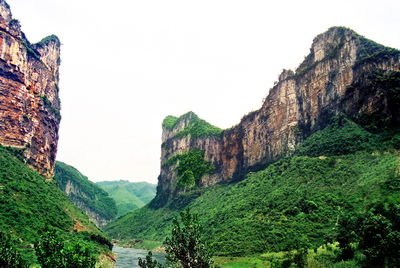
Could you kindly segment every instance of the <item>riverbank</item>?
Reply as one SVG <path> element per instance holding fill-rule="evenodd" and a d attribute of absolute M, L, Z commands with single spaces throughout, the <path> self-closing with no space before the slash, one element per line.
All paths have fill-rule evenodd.
<path fill-rule="evenodd" d="M 306 254 L 301 254 L 301 258 L 297 251 L 291 251 L 273 252 L 255 255 L 247 257 L 214 257 L 215 264 L 219 265 L 222 268 L 237 268 L 246 267 L 259 268 L 280 267 L 284 262 L 290 266 L 297 262 L 301 262 L 306 267 L 316 267 L 320 268 L 335 267 L 333 268 L 361 267 L 356 260 L 344 261 L 337 261 L 338 243 L 332 244 L 325 245 L 316 249 L 309 249 Z"/>
<path fill-rule="evenodd" d="M 139 257 L 143 259 L 145 259 L 147 254 L 148 254 L 148 250 L 131 248 L 126 248 L 115 246 L 113 249 L 113 253 L 114 253 L 119 256 L 118 257 L 117 259 L 115 268 L 138 268 L 138 259 Z M 153 252 L 153 260 L 157 260 L 159 262 L 163 265 L 165 265 L 166 264 L 165 255 L 166 254 L 162 253 Z"/>
<path fill-rule="evenodd" d="M 119 247 L 126 248 L 140 249 L 161 253 L 165 253 L 165 246 L 162 242 L 156 241 L 145 240 L 129 239 L 125 239 L 119 240 L 113 239 L 112 242 L 114 245 Z"/>
<path fill-rule="evenodd" d="M 96 268 L 114 268 L 116 264 L 117 256 L 115 253 L 111 252 L 107 252 L 105 253 L 100 255 L 99 258 L 98 262 L 96 264 Z"/>

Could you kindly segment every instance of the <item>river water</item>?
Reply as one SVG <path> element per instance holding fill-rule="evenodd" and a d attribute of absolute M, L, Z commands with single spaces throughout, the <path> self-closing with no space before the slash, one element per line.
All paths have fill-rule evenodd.
<path fill-rule="evenodd" d="M 149 251 L 148 250 L 138 249 L 128 248 L 118 247 L 114 246 L 112 251 L 118 255 L 115 268 L 138 268 L 138 257 L 140 257 L 144 260 Z M 162 253 L 153 252 L 153 260 L 155 259 L 163 265 L 165 265 L 166 264 L 165 255 L 166 254 Z"/>

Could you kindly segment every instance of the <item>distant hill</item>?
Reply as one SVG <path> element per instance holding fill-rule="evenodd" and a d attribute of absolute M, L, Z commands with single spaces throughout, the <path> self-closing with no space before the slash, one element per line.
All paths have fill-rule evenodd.
<path fill-rule="evenodd" d="M 117 181 L 109 181 L 97 182 L 96 184 L 108 192 L 108 193 L 115 201 L 117 206 L 118 212 L 118 216 L 121 216 L 125 214 L 136 210 L 142 207 L 152 200 L 156 194 L 156 185 L 145 182 L 130 182 L 126 180 L 121 180 Z"/>
<path fill-rule="evenodd" d="M 78 170 L 73 167 L 62 162 L 56 161 L 54 179 L 57 181 L 60 188 L 75 204 L 78 207 L 83 210 L 98 227 L 101 228 L 111 221 L 115 219 L 117 215 L 117 208 L 114 200 L 109 195 L 109 194 L 100 187 L 91 181 L 85 176 L 81 174 Z"/>

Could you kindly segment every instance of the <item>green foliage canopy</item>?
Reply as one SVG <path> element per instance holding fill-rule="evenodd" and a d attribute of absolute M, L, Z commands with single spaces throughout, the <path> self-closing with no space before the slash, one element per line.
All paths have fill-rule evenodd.
<path fill-rule="evenodd" d="M 172 157 L 167 161 L 165 165 L 173 165 L 178 163 L 177 168 L 179 178 L 177 184 L 178 188 L 192 187 L 203 175 L 212 173 L 214 169 L 213 164 L 209 161 L 204 159 L 204 151 L 194 148 L 189 151 L 189 152 Z"/>
<path fill-rule="evenodd" d="M 204 120 L 199 118 L 197 115 L 192 112 L 188 112 L 178 118 L 173 116 L 168 116 L 163 120 L 162 126 L 169 130 L 173 130 L 175 126 L 179 124 L 183 120 L 191 118 L 189 124 L 182 130 L 176 133 L 174 137 L 180 138 L 189 136 L 190 134 L 191 139 L 206 137 L 219 136 L 223 130 L 217 127 L 212 125 Z"/>

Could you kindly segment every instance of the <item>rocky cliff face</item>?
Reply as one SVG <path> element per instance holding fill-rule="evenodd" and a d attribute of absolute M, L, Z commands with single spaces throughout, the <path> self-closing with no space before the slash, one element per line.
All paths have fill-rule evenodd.
<path fill-rule="evenodd" d="M 108 193 L 99 186 L 91 181 L 77 170 L 73 167 L 64 163 L 57 161 L 54 170 L 54 179 L 57 183 L 59 188 L 67 195 L 74 204 L 88 215 L 90 219 L 97 227 L 101 228 L 116 218 L 117 214 L 117 208 L 114 199 L 108 195 Z"/>
<path fill-rule="evenodd" d="M 5 146 L 10 146 L 23 149 L 26 163 L 33 169 L 42 175 L 49 178 L 53 174 L 57 149 L 58 135 L 60 120 L 60 102 L 58 94 L 59 69 L 60 61 L 60 40 L 55 36 L 50 36 L 35 44 L 30 44 L 21 30 L 18 20 L 12 19 L 9 5 L 4 0 L 0 0 L 0 143 Z"/>
<path fill-rule="evenodd" d="M 343 27 L 334 27 L 315 38 L 309 54 L 294 72 L 286 69 L 280 74 L 278 83 L 271 89 L 261 108 L 244 116 L 238 125 L 217 135 L 198 137 L 194 138 L 193 135 L 177 135 L 191 125 L 194 116 L 191 112 L 179 118 L 172 128 L 163 127 L 161 159 L 161 172 L 159 178 L 157 197 L 164 202 L 180 192 L 175 189 L 179 176 L 177 169 L 178 163 L 171 165 L 166 164 L 171 157 L 185 153 L 194 148 L 205 151 L 204 158 L 212 163 L 215 167 L 213 172 L 202 176 L 198 184 L 205 186 L 210 186 L 220 181 L 232 178 L 236 173 L 266 164 L 286 153 L 292 152 L 306 137 L 327 125 L 332 117 L 342 112 L 354 120 L 361 120 L 366 116 L 374 116 L 393 124 L 398 124 L 400 119 L 399 107 L 400 101 L 399 88 L 390 88 L 390 77 L 399 77 L 400 51 L 385 47 L 363 37 L 351 30 Z"/>
<path fill-rule="evenodd" d="M 86 193 L 82 191 L 80 186 L 79 185 L 75 185 L 73 181 L 68 181 L 65 188 L 65 193 L 75 205 L 83 211 L 88 215 L 90 220 L 99 228 L 100 228 L 104 227 L 107 223 L 111 222 L 114 219 L 109 219 L 100 214 L 99 213 L 99 212 L 89 206 L 88 205 L 87 200 L 91 198 L 90 197 L 86 195 Z"/>

